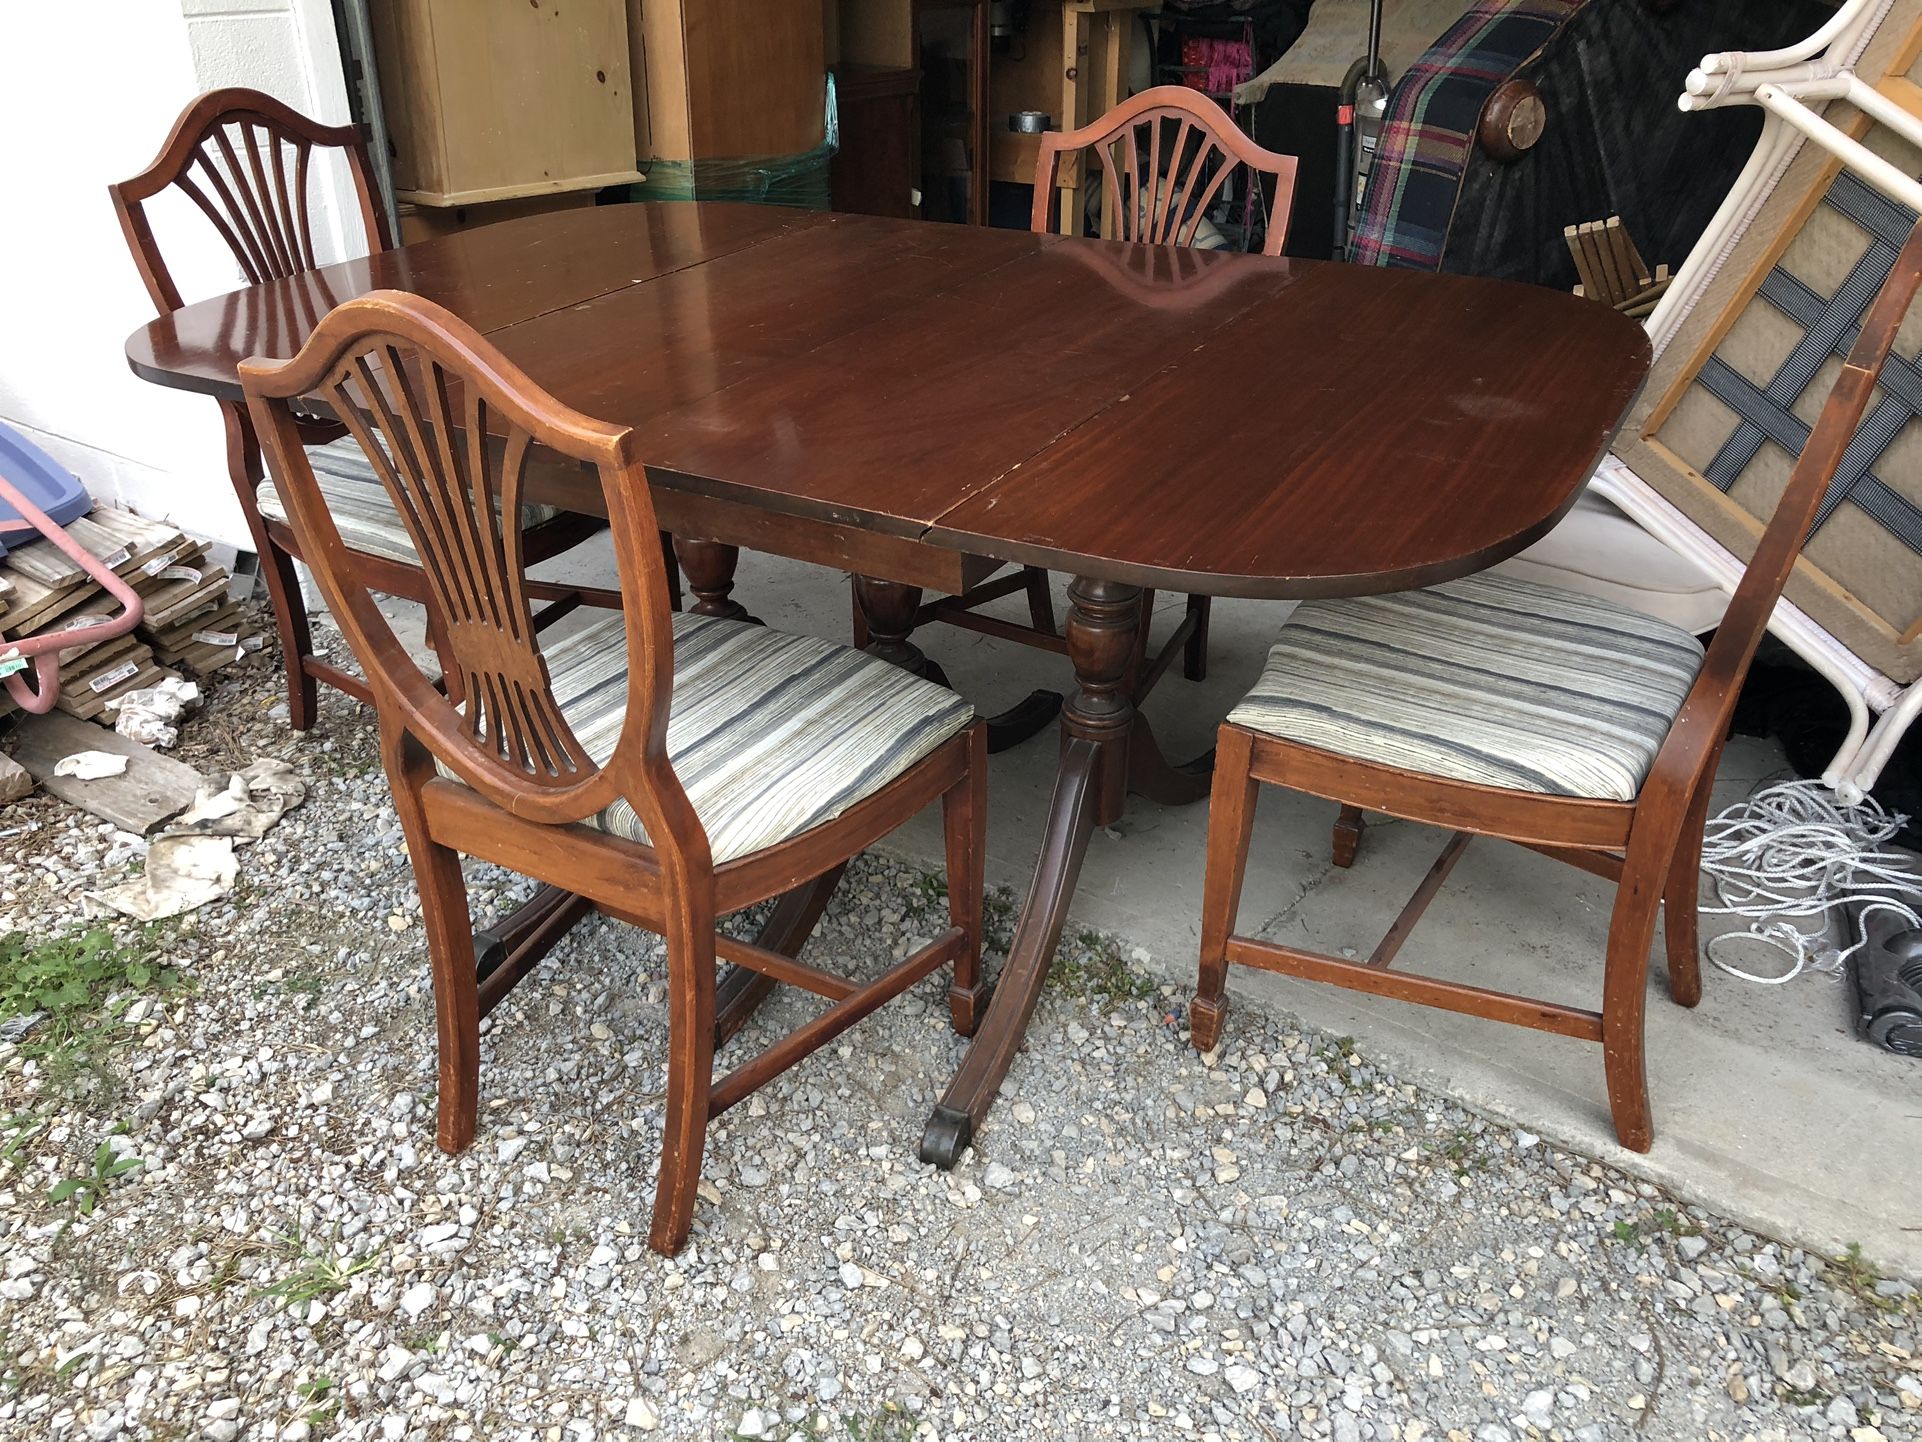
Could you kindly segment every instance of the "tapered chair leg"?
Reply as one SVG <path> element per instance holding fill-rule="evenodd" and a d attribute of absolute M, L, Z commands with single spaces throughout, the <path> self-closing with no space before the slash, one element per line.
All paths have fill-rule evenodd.
<path fill-rule="evenodd" d="M 1648 962 L 1653 942 L 1659 886 L 1671 859 L 1666 856 L 1646 860 L 1636 855 L 1633 841 L 1618 891 L 1608 937 L 1603 1000 L 1603 1048 L 1608 1095 L 1617 1138 L 1629 1150 L 1646 1153 L 1653 1144 L 1653 1126 L 1645 1063 L 1645 1018 Z"/>
<path fill-rule="evenodd" d="M 1184 656 L 1184 676 L 1191 681 L 1205 680 L 1207 673 L 1211 598 L 1204 595 L 1192 595 L 1187 600 L 1187 615 L 1194 620 L 1194 627 L 1185 643 Z"/>
<path fill-rule="evenodd" d="M 987 724 L 977 720 L 967 733 L 968 775 L 942 796 L 949 917 L 951 925 L 965 932 L 967 940 L 954 962 L 948 999 L 954 1031 L 972 1037 L 986 1008 L 988 990 L 981 978 L 981 936 L 985 880 Z"/>
<path fill-rule="evenodd" d="M 1664 889 L 1663 902 L 1664 937 L 1671 997 L 1679 1006 L 1696 1007 L 1703 996 L 1698 922 L 1701 854 L 1713 769 L 1699 785 L 1699 793 L 1689 807 Z"/>
<path fill-rule="evenodd" d="M 264 549 L 259 553 L 260 573 L 266 584 L 282 652 L 290 727 L 297 732 L 309 731 L 317 719 L 318 681 L 306 666 L 313 653 L 312 633 L 295 560 L 268 538 L 263 539 Z"/>
<path fill-rule="evenodd" d="M 1356 860 L 1363 827 L 1363 814 L 1360 808 L 1349 805 L 1342 805 L 1333 827 L 1331 851 L 1333 865 L 1340 868 L 1351 868 Z"/>
<path fill-rule="evenodd" d="M 668 936 L 669 1050 L 661 1160 L 649 1237 L 650 1248 L 663 1255 L 676 1255 L 690 1236 L 710 1111 L 714 1042 L 715 974 L 714 921 L 710 905 L 704 918 L 691 906 L 670 928 Z"/>
<path fill-rule="evenodd" d="M 1210 1052 L 1218 1045 L 1228 1007 L 1225 995 L 1227 968 L 1226 947 L 1238 914 L 1259 787 L 1251 772 L 1253 741 L 1249 733 L 1235 726 L 1222 726 L 1218 734 L 1209 817 L 1198 983 L 1190 1008 L 1191 1042 L 1198 1051 Z"/>
<path fill-rule="evenodd" d="M 397 785 L 393 793 L 415 873 L 429 957 L 438 1035 L 438 1110 L 437 1143 L 444 1152 L 459 1153 L 472 1143 L 477 1125 L 480 1053 L 478 992 L 472 918 L 459 853 L 432 841 L 425 819 L 408 802 L 414 791 Z M 417 757 L 406 764 L 422 764 Z"/>
<path fill-rule="evenodd" d="M 220 409 L 224 425 L 229 474 L 250 529 L 260 569 L 274 615 L 286 681 L 290 728 L 303 732 L 311 728 L 316 718 L 318 692 L 316 679 L 306 670 L 306 661 L 312 654 L 312 634 L 294 561 L 273 542 L 258 509 L 257 488 L 264 474 L 261 452 L 251 424 L 243 411 L 223 403 Z"/>
<path fill-rule="evenodd" d="M 1029 606 L 1031 623 L 1036 629 L 1051 635 L 1058 634 L 1055 619 L 1048 572 L 1040 567 L 1024 567 L 1025 589 Z"/>

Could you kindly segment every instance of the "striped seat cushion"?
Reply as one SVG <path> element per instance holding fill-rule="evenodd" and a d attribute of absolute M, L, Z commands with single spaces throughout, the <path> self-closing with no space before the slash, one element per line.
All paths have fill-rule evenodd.
<path fill-rule="evenodd" d="M 309 448 L 307 454 L 316 479 L 343 541 L 350 549 L 411 565 L 419 564 L 417 555 L 404 525 L 387 492 L 358 443 L 350 435 L 318 447 Z M 257 491 L 259 509 L 270 519 L 291 525 L 287 509 L 270 476 Z M 561 514 L 558 508 L 544 505 L 522 506 L 522 527 L 531 527 Z"/>
<path fill-rule="evenodd" d="M 673 693 L 667 740 L 669 759 L 705 829 L 716 864 L 777 844 L 836 817 L 884 787 L 969 724 L 973 709 L 957 694 L 843 645 L 728 620 L 676 613 Z M 622 617 L 616 612 L 544 646 L 554 695 L 582 747 L 603 763 L 618 743 L 626 700 L 627 661 Z M 645 829 L 627 801 L 621 799 L 589 824 L 645 845 Z"/>
<path fill-rule="evenodd" d="M 1237 725 L 1311 747 L 1444 778 L 1533 792 L 1620 801 L 1634 800 L 1702 662 L 1702 645 L 1679 627 L 1596 597 L 1495 575 L 1482 575 L 1412 593 L 1305 603 L 1290 616 L 1256 686 L 1228 718 Z"/>

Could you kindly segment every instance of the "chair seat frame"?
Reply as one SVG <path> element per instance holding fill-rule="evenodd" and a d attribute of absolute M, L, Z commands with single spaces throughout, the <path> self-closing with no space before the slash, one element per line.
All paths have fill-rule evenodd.
<path fill-rule="evenodd" d="M 455 316 L 415 295 L 377 291 L 332 311 L 292 361 L 243 363 L 242 383 L 305 555 L 374 692 L 381 752 L 419 887 L 433 984 L 439 1049 L 438 1145 L 456 1153 L 473 1142 L 479 1117 L 480 1021 L 589 909 L 663 935 L 667 948 L 668 1044 L 665 1119 L 650 1246 L 672 1255 L 690 1236 L 708 1122 L 939 967 L 952 968 L 948 1009 L 957 1031 L 972 1033 L 985 1003 L 979 958 L 985 857 L 985 726 L 976 720 L 837 817 L 746 856 L 715 865 L 708 838 L 666 754 L 675 660 L 666 568 L 645 471 L 633 435 L 562 407 Z M 626 703 L 618 738 L 603 761 L 587 756 L 553 694 L 514 518 L 536 447 L 597 470 L 620 571 L 626 651 Z M 949 927 L 877 977 L 858 982 L 759 943 L 718 935 L 717 919 L 766 899 L 799 897 L 817 915 L 850 859 L 938 799 L 944 811 Z M 384 572 L 343 543 L 307 457 L 293 404 L 317 394 L 362 445 L 415 543 L 443 627 L 444 693 L 420 674 L 373 598 Z M 720 962 L 824 998 L 828 1007 L 717 1079 L 714 1055 L 731 1030 L 716 1011 Z M 461 856 L 488 860 L 556 887 L 512 947 L 477 947 Z M 650 841 L 646 845 L 599 830 L 590 820 L 624 799 Z"/>
<path fill-rule="evenodd" d="M 1628 1149 L 1647 1152 L 1655 1140 L 1645 1061 L 1646 975 L 1658 909 L 1663 918 L 1671 997 L 1690 1008 L 1701 1000 L 1697 902 L 1702 838 L 1715 773 L 1742 682 L 1824 494 L 1862 420 L 1922 278 L 1921 223 L 1909 237 L 1876 297 L 1722 623 L 1634 802 L 1625 803 L 1512 790 L 1428 775 L 1283 739 L 1230 722 L 1220 729 L 1213 782 L 1198 986 L 1191 1008 L 1191 1041 L 1204 1052 L 1219 1046 L 1226 1012 L 1227 967 L 1237 964 L 1602 1043 L 1608 1096 L 1617 1139 Z M 1599 1011 L 1390 970 L 1405 939 L 1475 835 L 1511 840 L 1616 882 Z M 1266 783 L 1338 802 L 1343 809 L 1336 830 L 1336 865 L 1352 865 L 1362 811 L 1380 812 L 1456 832 L 1381 941 L 1365 959 L 1351 960 L 1235 933 L 1259 788 Z"/>

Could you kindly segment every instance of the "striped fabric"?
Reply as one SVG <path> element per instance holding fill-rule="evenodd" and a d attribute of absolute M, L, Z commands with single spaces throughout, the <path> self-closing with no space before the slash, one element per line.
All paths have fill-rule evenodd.
<path fill-rule="evenodd" d="M 348 548 L 410 565 L 418 564 L 417 555 L 405 527 L 386 490 L 357 441 L 349 436 L 308 450 L 308 457 L 324 499 Z M 259 509 L 267 518 L 292 525 L 287 509 L 270 476 L 257 491 Z M 560 514 L 558 508 L 543 505 L 522 506 L 522 526 L 533 527 Z"/>
<path fill-rule="evenodd" d="M 1435 776 L 1518 790 L 1627 802 L 1635 798 L 1702 662 L 1703 648 L 1694 636 L 1666 622 L 1592 596 L 1493 575 L 1482 575 L 1412 593 L 1305 603 L 1290 616 L 1255 688 L 1229 716 L 1230 722 L 1303 745 Z"/>
<path fill-rule="evenodd" d="M 1481 111 L 1489 95 L 1540 50 L 1587 0 L 1483 0 L 1473 6 L 1395 82 L 1348 257 L 1356 263 L 1439 270 L 1467 164 L 1473 152 Z"/>
<path fill-rule="evenodd" d="M 667 742 L 670 761 L 706 831 L 717 864 L 779 843 L 838 816 L 884 787 L 969 724 L 973 709 L 958 694 L 842 645 L 729 620 L 676 613 L 673 693 Z M 618 742 L 626 700 L 626 651 L 622 616 L 614 613 L 545 645 L 554 694 L 580 743 L 597 762 L 604 762 Z M 589 823 L 644 845 L 649 838 L 630 804 L 621 799 Z"/>

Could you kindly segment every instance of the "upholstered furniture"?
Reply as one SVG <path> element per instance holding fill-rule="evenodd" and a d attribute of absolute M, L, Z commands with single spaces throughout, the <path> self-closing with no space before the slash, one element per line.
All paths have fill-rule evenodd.
<path fill-rule="evenodd" d="M 1218 1044 L 1226 1008 L 1224 983 L 1230 962 L 1601 1042 L 1616 1134 L 1624 1146 L 1645 1152 L 1654 1141 L 1642 1046 L 1646 973 L 1657 910 L 1663 908 L 1671 993 L 1684 1006 L 1700 1001 L 1696 896 L 1703 825 L 1712 781 L 1739 688 L 1789 572 L 1870 403 L 1922 277 L 1922 226 L 1914 228 L 1866 315 L 1742 581 L 1704 657 L 1686 631 L 1604 600 L 1498 577 L 1470 578 L 1407 595 L 1308 602 L 1291 616 L 1258 684 L 1220 730 L 1214 779 L 1198 985 L 1191 1016 L 1193 1044 L 1206 1051 Z M 1599 1012 L 1389 969 L 1409 932 L 1474 834 L 1511 839 L 1618 881 Z M 1236 917 L 1259 785 L 1271 784 L 1457 831 L 1373 955 L 1353 961 L 1236 933 Z"/>
<path fill-rule="evenodd" d="M 185 109 L 154 162 L 143 173 L 108 188 L 123 231 L 153 303 L 163 315 L 181 308 L 184 300 L 155 238 L 145 205 L 169 188 L 187 196 L 228 245 L 249 285 L 310 271 L 319 264 L 310 194 L 315 151 L 338 150 L 345 158 L 369 249 L 386 250 L 392 239 L 375 193 L 363 140 L 353 126 L 325 127 L 257 90 L 229 89 L 203 94 Z M 370 693 L 360 678 L 316 658 L 295 562 L 302 557 L 281 502 L 264 482 L 258 443 L 242 406 L 222 399 L 229 474 L 249 528 L 276 617 L 288 687 L 289 724 L 298 731 L 312 726 L 320 680 L 367 701 Z M 304 415 L 299 429 L 304 444 L 329 448 L 315 468 L 349 545 L 382 561 L 379 590 L 419 601 L 428 595 L 398 521 L 356 447 L 330 422 Z M 523 516 L 529 562 L 558 555 L 601 529 L 598 521 L 547 509 Z M 547 584 L 535 594 L 572 600 L 588 594 Z"/>
<path fill-rule="evenodd" d="M 330 313 L 291 362 L 244 362 L 241 379 L 300 545 L 375 694 L 383 758 L 420 888 L 439 1029 L 439 1145 L 458 1152 L 474 1139 L 478 1099 L 480 1017 L 506 990 L 478 972 L 461 856 L 478 856 L 550 883 L 608 915 L 665 936 L 670 1054 L 662 1155 L 650 1244 L 671 1254 L 689 1237 L 707 1121 L 940 966 L 953 966 L 949 998 L 956 1029 L 971 1032 L 984 997 L 978 978 L 984 834 L 983 728 L 954 693 L 855 651 L 723 619 L 673 614 L 650 490 L 634 434 L 562 407 L 453 314 L 417 296 L 375 291 Z M 861 983 L 760 946 L 716 935 L 717 917 L 837 875 L 850 858 L 938 798 L 946 821 L 949 928 L 876 979 Z M 533 625 L 517 512 L 532 450 L 594 467 L 612 532 L 625 609 L 547 644 Z M 383 567 L 348 547 L 302 443 L 296 402 L 315 395 L 346 423 L 402 517 L 443 624 L 444 695 L 409 659 L 373 598 Z M 718 958 L 827 998 L 831 1005 L 722 1078 L 713 1077 Z"/>

